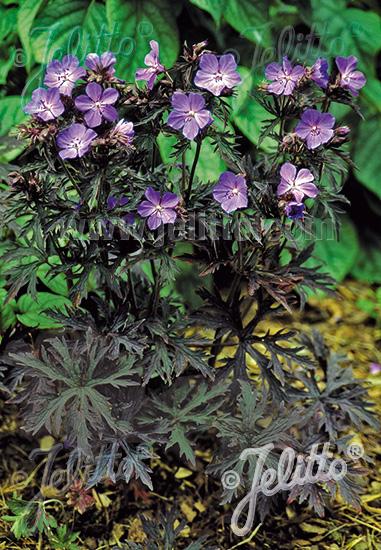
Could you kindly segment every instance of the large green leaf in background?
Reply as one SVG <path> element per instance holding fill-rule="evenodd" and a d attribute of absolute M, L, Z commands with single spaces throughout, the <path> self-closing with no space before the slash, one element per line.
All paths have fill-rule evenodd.
<path fill-rule="evenodd" d="M 224 17 L 227 22 L 244 37 L 253 42 L 260 45 L 265 48 L 273 45 L 271 30 L 272 24 L 268 15 L 268 8 L 269 2 L 258 0 L 254 2 L 251 0 L 226 0 L 224 6 Z"/>
<path fill-rule="evenodd" d="M 305 265 L 311 267 L 322 266 L 321 271 L 326 272 L 339 282 L 343 280 L 347 274 L 349 274 L 355 263 L 359 252 L 359 243 L 355 227 L 348 217 L 343 217 L 339 236 L 338 240 L 334 238 L 334 232 L 332 227 L 327 220 L 315 220 L 314 225 L 314 230 L 316 237 L 313 258 L 307 261 Z M 308 238 L 304 244 L 309 244 Z"/>
<path fill-rule="evenodd" d="M 15 129 L 17 125 L 21 123 L 26 117 L 20 108 L 21 100 L 20 96 L 6 96 L 0 100 L 0 135 L 6 135 L 10 130 Z"/>
<path fill-rule="evenodd" d="M 55 328 L 60 327 L 60 323 L 51 318 L 47 313 L 43 313 L 49 310 L 57 310 L 63 313 L 65 312 L 65 306 L 69 307 L 72 305 L 70 300 L 63 296 L 47 293 L 49 292 L 39 292 L 37 295 L 37 299 L 35 301 L 28 293 L 21 296 L 17 303 L 17 318 L 19 322 L 29 327 L 36 327 L 43 329 Z"/>
<path fill-rule="evenodd" d="M 356 173 L 357 178 L 369 189 L 381 199 L 381 156 L 380 152 L 381 136 L 381 116 L 379 115 L 364 121 L 360 126 L 356 140 L 354 156 L 354 161 L 358 169 Z"/>
<path fill-rule="evenodd" d="M 366 249 L 361 249 L 356 263 L 351 271 L 351 275 L 360 280 L 369 283 L 376 283 L 381 284 L 381 248 L 371 247 Z"/>
<path fill-rule="evenodd" d="M 106 8 L 109 31 L 113 36 L 113 45 L 112 49 L 117 56 L 118 60 L 117 68 L 119 76 L 128 81 L 134 81 L 135 74 L 137 67 L 144 67 L 144 58 L 149 50 L 149 42 L 154 39 L 160 43 L 160 59 L 164 65 L 170 67 L 176 60 L 179 50 L 179 41 L 176 20 L 176 3 L 166 0 L 131 0 L 127 2 L 123 0 L 106 0 Z"/>
<path fill-rule="evenodd" d="M 95 51 L 99 53 L 111 47 L 111 39 L 108 31 L 105 8 L 103 4 L 94 1 L 90 2 L 86 0 L 62 0 L 58 1 L 50 0 L 39 13 L 34 22 L 31 34 L 31 47 L 33 55 L 37 62 L 44 64 L 54 58 L 62 58 L 64 54 L 71 53 L 77 55 L 81 62 L 88 53 Z"/>
<path fill-rule="evenodd" d="M 295 230 L 295 238 L 298 244 L 298 248 L 302 249 L 314 242 L 313 256 L 304 265 L 310 268 L 318 267 L 321 272 L 329 274 L 335 281 L 340 282 L 351 272 L 358 258 L 360 247 L 356 229 L 354 225 L 348 217 L 343 217 L 339 237 L 336 238 L 334 228 L 329 220 L 314 219 L 313 224 L 313 236 L 306 234 L 304 230 L 301 233 L 299 228 Z M 290 256 L 288 251 L 284 251 L 283 255 L 282 263 L 288 263 Z"/>
<path fill-rule="evenodd" d="M 217 25 L 220 25 L 222 16 L 224 12 L 224 8 L 225 0 L 190 0 L 190 2 L 198 7 L 203 10 L 209 13 L 213 18 Z"/>
<path fill-rule="evenodd" d="M 6 8 L 0 5 L 0 41 L 1 45 L 0 52 L 0 85 L 6 84 L 7 78 L 10 70 L 13 68 L 17 51 L 15 46 L 17 26 L 17 7 L 12 7 Z"/>
<path fill-rule="evenodd" d="M 377 13 L 348 7 L 346 6 L 350 3 L 345 0 L 311 0 L 312 11 L 311 22 L 315 29 L 318 33 L 321 41 L 327 53 L 333 56 L 340 55 L 355 55 L 361 60 L 364 55 L 375 54 L 381 49 L 381 18 Z"/>
<path fill-rule="evenodd" d="M 86 16 L 86 12 L 89 4 L 87 0 L 62 0 L 58 2 L 50 0 L 38 15 L 34 22 L 31 34 L 31 46 L 34 57 L 38 63 L 44 64 L 48 62 L 53 58 L 59 58 L 68 53 L 76 53 L 76 46 L 79 40 L 79 34 Z"/>
<path fill-rule="evenodd" d="M 236 94 L 232 99 L 231 103 L 232 107 L 232 121 L 253 144 L 258 145 L 260 134 L 263 129 L 263 124 L 265 120 L 270 118 L 269 114 L 258 102 L 251 93 L 255 90 L 258 81 L 248 68 L 240 67 L 239 71 L 242 78 L 242 84 L 236 89 Z M 267 151 L 273 151 L 276 144 L 271 138 L 265 138 L 259 147 Z"/>
<path fill-rule="evenodd" d="M 7 135 L 11 130 L 15 130 L 17 125 L 24 121 L 26 117 L 21 108 L 22 98 L 19 96 L 6 96 L 0 100 L 0 137 L 0 150 L 0 162 L 9 162 L 16 158 L 24 148 L 24 145 L 16 141 L 16 138 L 8 137 Z"/>
<path fill-rule="evenodd" d="M 101 53 L 108 50 L 111 50 L 111 38 L 108 33 L 108 27 L 106 17 L 106 10 L 105 5 L 93 0 L 90 4 L 86 12 L 83 24 L 80 52 L 82 52 L 82 56 L 92 52 Z"/>
<path fill-rule="evenodd" d="M 39 10 L 43 3 L 43 0 L 23 0 L 20 4 L 17 16 L 18 31 L 21 42 L 23 46 L 26 64 L 26 68 L 29 72 L 32 62 L 32 51 L 30 33 L 34 20 Z"/>
<path fill-rule="evenodd" d="M 271 31 L 272 25 L 268 13 L 268 8 L 269 2 L 261 0 L 189 0 L 195 5 L 211 14 L 218 26 L 223 16 L 227 23 L 233 27 L 241 36 L 265 48 L 272 46 L 272 36 Z"/>
<path fill-rule="evenodd" d="M 216 181 L 221 173 L 226 169 L 226 165 L 224 162 L 215 151 L 210 138 L 206 138 L 203 142 L 197 167 L 196 174 L 204 183 L 208 181 Z M 176 136 L 167 136 L 163 134 L 159 134 L 157 141 L 161 157 L 164 163 L 169 163 L 174 162 L 174 158 L 170 156 L 174 149 L 173 148 L 177 141 Z M 196 147 L 195 141 L 191 144 L 191 149 L 186 152 L 186 159 L 189 166 L 191 166 L 194 158 Z"/>

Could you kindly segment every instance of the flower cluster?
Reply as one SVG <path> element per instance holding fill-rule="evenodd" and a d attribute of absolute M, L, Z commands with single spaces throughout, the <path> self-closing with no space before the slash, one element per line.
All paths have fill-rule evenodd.
<path fill-rule="evenodd" d="M 335 58 L 336 69 L 330 78 L 328 69 L 329 67 L 327 59 L 319 58 L 312 67 L 304 67 L 300 65 L 293 66 L 286 55 L 281 64 L 277 63 L 270 63 L 265 70 L 265 75 L 268 80 L 273 81 L 266 87 L 269 92 L 279 96 L 289 96 L 297 89 L 303 90 L 304 85 L 311 81 L 323 89 L 328 88 L 328 92 L 332 93 L 335 89 L 340 88 L 347 91 L 353 96 L 357 96 L 360 89 L 365 85 L 366 81 L 364 74 L 357 69 L 357 59 L 355 56 L 343 57 L 339 56 Z"/>
<path fill-rule="evenodd" d="M 72 55 L 66 55 L 61 61 L 53 60 L 47 67 L 44 83 L 48 88 L 39 88 L 33 92 L 31 101 L 25 106 L 25 112 L 32 115 L 38 120 L 44 122 L 58 121 L 56 143 L 59 150 L 58 154 L 63 159 L 72 159 L 82 157 L 90 151 L 97 139 L 106 135 L 110 143 L 125 146 L 130 146 L 134 135 L 133 124 L 122 119 L 118 121 L 119 116 L 115 106 L 119 97 L 119 91 L 110 85 L 114 80 L 116 57 L 110 52 L 106 52 L 99 56 L 93 52 L 86 57 L 85 64 L 87 70 L 79 65 L 78 59 Z M 83 89 L 83 82 L 87 83 L 83 94 L 77 94 L 77 90 Z M 101 127 L 100 133 L 92 129 Z M 115 126 L 109 125 L 118 120 Z"/>
<path fill-rule="evenodd" d="M 104 146 L 125 148 L 132 152 L 135 130 L 133 122 L 119 116 L 119 111 L 126 105 L 159 97 L 165 113 L 164 127 L 183 141 L 185 148 L 190 141 L 197 140 L 199 147 L 204 137 L 215 131 L 213 122 L 219 115 L 216 108 L 242 82 L 234 55 L 228 54 L 219 56 L 204 50 L 206 44 L 198 45 L 184 57 L 193 66 L 188 83 L 183 86 L 170 75 L 171 69 L 167 69 L 160 60 L 159 44 L 153 40 L 144 61 L 146 66 L 136 71 L 135 80 L 146 82 L 146 86 L 136 86 L 132 95 L 115 76 L 116 57 L 109 51 L 99 55 L 92 53 L 86 57 L 84 69 L 75 56 L 67 55 L 61 61 L 55 60 L 48 65 L 44 82 L 48 89 L 39 88 L 33 92 L 32 99 L 24 110 L 41 124 L 57 124 L 56 130 L 52 130 L 59 157 L 64 160 L 81 158 L 95 148 Z M 354 56 L 336 58 L 336 68 L 330 75 L 328 61 L 321 57 L 310 67 L 294 64 L 285 55 L 281 63 L 270 63 L 265 70 L 265 77 L 270 81 L 265 90 L 273 96 L 284 96 L 283 105 L 292 105 L 293 113 L 298 113 L 298 121 L 281 139 L 279 150 L 287 153 L 280 168 L 280 180 L 276 189 L 280 211 L 293 220 L 303 218 L 305 214 L 305 198 L 317 198 L 319 191 L 315 181 L 318 171 L 307 167 L 303 155 L 320 155 L 322 149 L 345 141 L 349 129 L 343 127 L 335 128 L 335 117 L 328 112 L 327 105 L 338 89 L 354 97 L 365 83 L 365 76 L 356 69 L 357 61 Z M 153 182 L 140 194 L 146 198 L 134 207 L 141 219 L 147 219 L 147 226 L 152 231 L 167 224 L 174 224 L 180 211 L 187 208 L 188 196 L 184 189 L 176 190 Z M 254 206 L 255 200 L 247 174 L 224 171 L 209 192 L 222 211 L 230 215 L 239 210 Z M 313 83 L 324 93 L 321 110 L 317 107 L 319 102 L 298 101 L 305 87 Z M 108 200 L 108 208 L 123 207 L 129 202 L 127 198 L 121 202 L 111 194 Z"/>
<path fill-rule="evenodd" d="M 268 93 L 277 96 L 284 96 L 285 106 L 291 105 L 301 109 L 298 121 L 293 131 L 283 136 L 282 148 L 288 152 L 293 152 L 296 158 L 297 163 L 286 162 L 280 167 L 280 182 L 277 188 L 277 194 L 283 204 L 285 215 L 294 220 L 303 218 L 305 214 L 305 206 L 303 201 L 306 197 L 315 198 L 319 190 L 313 182 L 315 178 L 312 172 L 306 168 L 297 169 L 300 164 L 300 145 L 304 146 L 309 152 L 321 155 L 322 148 L 330 148 L 345 142 L 350 129 L 346 127 L 335 128 L 336 119 L 328 110 L 331 101 L 342 99 L 346 102 L 350 102 L 350 96 L 357 96 L 359 90 L 367 83 L 364 74 L 357 70 L 357 60 L 355 56 L 344 57 L 336 56 L 334 69 L 330 75 L 328 61 L 321 57 L 310 67 L 292 64 L 286 55 L 280 63 L 270 63 L 265 70 L 265 77 L 271 82 L 264 87 Z M 317 85 L 324 94 L 319 96 L 305 108 L 306 102 L 303 96 L 304 90 L 312 84 Z M 320 100 L 322 104 L 321 111 L 317 106 Z"/>
<path fill-rule="evenodd" d="M 54 60 L 48 65 L 44 82 L 48 89 L 39 88 L 33 92 L 32 99 L 25 108 L 26 112 L 42 122 L 63 120 L 63 127 L 59 124 L 55 140 L 59 157 L 64 160 L 80 158 L 89 153 L 94 146 L 100 144 L 118 145 L 131 147 L 135 132 L 132 122 L 119 117 L 116 105 L 120 99 L 120 92 L 113 86 L 118 80 L 114 77 L 116 58 L 110 51 L 99 55 L 92 53 L 87 56 L 85 62 L 86 69 L 80 66 L 77 57 L 70 55 L 65 56 L 62 61 Z M 171 108 L 167 121 L 168 127 L 181 132 L 186 139 L 193 140 L 214 121 L 208 104 L 210 99 L 203 94 L 218 97 L 230 94 L 234 87 L 242 81 L 234 57 L 230 54 L 219 56 L 210 53 L 200 52 L 198 67 L 194 79 L 194 85 L 205 93 L 185 92 L 181 90 L 174 90 L 170 99 Z M 152 231 L 162 225 L 175 222 L 180 196 L 170 192 L 161 193 L 150 186 L 145 192 L 146 198 L 136 209 L 141 218 L 148 218 L 147 225 Z M 230 213 L 237 209 L 247 206 L 247 190 L 244 177 L 228 173 L 222 175 L 213 195 L 225 211 Z M 159 57 L 159 44 L 155 41 L 150 41 L 150 52 L 145 57 L 146 68 L 141 68 L 136 71 L 136 81 L 142 80 L 147 82 L 148 92 L 152 91 L 159 76 L 167 72 Z M 119 204 L 114 197 L 110 197 L 109 204 L 124 206 L 127 202 Z"/>

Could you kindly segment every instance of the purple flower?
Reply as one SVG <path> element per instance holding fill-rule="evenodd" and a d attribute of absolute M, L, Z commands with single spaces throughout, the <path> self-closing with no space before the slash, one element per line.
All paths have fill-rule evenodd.
<path fill-rule="evenodd" d="M 105 52 L 100 56 L 95 53 L 88 54 L 85 61 L 85 65 L 94 72 L 104 76 L 111 77 L 115 74 L 115 70 L 114 66 L 116 62 L 116 58 L 112 52 Z"/>
<path fill-rule="evenodd" d="M 109 196 L 107 202 L 107 207 L 110 211 L 117 207 L 122 207 L 126 205 L 129 201 L 127 197 L 119 197 Z"/>
<path fill-rule="evenodd" d="M 322 88 L 326 88 L 328 84 L 329 79 L 328 70 L 328 61 L 323 58 L 318 58 L 314 64 L 311 69 L 311 78 L 316 84 Z"/>
<path fill-rule="evenodd" d="M 133 127 L 133 123 L 128 121 L 124 119 L 120 119 L 117 123 L 114 128 L 111 129 L 109 136 L 111 140 L 122 144 L 126 146 L 130 145 L 133 139 L 135 133 Z"/>
<path fill-rule="evenodd" d="M 56 89 L 51 89 L 47 90 L 43 88 L 37 88 L 32 94 L 32 100 L 25 106 L 24 111 L 29 114 L 34 115 L 44 121 L 47 121 L 55 119 L 63 113 L 65 109 L 60 97 L 60 92 Z"/>
<path fill-rule="evenodd" d="M 333 127 L 335 123 L 335 117 L 329 113 L 322 113 L 314 109 L 308 109 L 303 112 L 301 119 L 297 125 L 295 131 L 298 137 L 306 141 L 307 147 L 310 149 L 314 149 L 330 140 L 334 134 Z"/>
<path fill-rule="evenodd" d="M 233 212 L 238 209 L 247 207 L 248 203 L 246 179 L 243 176 L 237 175 L 227 170 L 226 172 L 222 173 L 217 184 L 213 190 L 213 198 L 220 203 L 223 210 L 228 213 Z"/>
<path fill-rule="evenodd" d="M 182 129 L 182 132 L 185 137 L 191 140 L 195 138 L 198 135 L 199 131 L 209 124 L 211 124 L 213 120 L 209 111 L 205 107 L 205 101 L 202 95 L 195 93 L 191 93 L 187 94 L 182 92 L 175 92 L 172 97 L 172 104 L 173 110 L 170 114 L 167 121 L 168 125 L 177 130 Z"/>
<path fill-rule="evenodd" d="M 317 196 L 318 192 L 318 188 L 312 182 L 314 181 L 314 177 L 310 170 L 304 168 L 298 171 L 296 167 L 288 162 L 282 165 L 280 171 L 281 181 L 277 189 L 277 195 L 280 196 L 290 192 L 298 203 L 302 201 L 304 196 L 313 198 Z"/>
<path fill-rule="evenodd" d="M 364 74 L 360 71 L 356 70 L 358 60 L 355 56 L 343 57 L 338 56 L 335 61 L 340 74 L 340 86 L 345 89 L 349 91 L 353 96 L 357 96 L 359 92 L 358 91 L 365 85 L 366 81 Z"/>
<path fill-rule="evenodd" d="M 137 69 L 135 76 L 136 80 L 143 80 L 147 81 L 147 86 L 151 91 L 153 87 L 156 79 L 156 76 L 165 70 L 165 67 L 160 63 L 159 58 L 159 46 L 156 41 L 152 40 L 150 43 L 151 51 L 145 56 L 144 63 L 149 68 L 141 68 Z"/>
<path fill-rule="evenodd" d="M 373 362 L 370 364 L 369 371 L 370 369 L 370 374 L 375 375 L 381 373 L 381 365 Z"/>
<path fill-rule="evenodd" d="M 152 187 L 148 187 L 145 193 L 145 195 L 148 200 L 143 201 L 138 207 L 138 212 L 141 217 L 148 217 L 148 227 L 153 230 L 164 224 L 174 223 L 177 217 L 177 214 L 175 208 L 179 202 L 179 197 L 175 194 L 169 192 L 165 192 L 162 197 L 159 191 L 155 191 Z"/>
<path fill-rule="evenodd" d="M 207 90 L 216 96 L 220 96 L 224 89 L 232 89 L 233 87 L 241 82 L 241 78 L 237 71 L 237 64 L 233 55 L 229 54 L 223 55 L 218 58 L 215 54 L 203 54 L 200 60 L 199 69 L 196 74 L 194 82 L 198 87 L 203 88 Z"/>
<path fill-rule="evenodd" d="M 64 159 L 69 158 L 81 157 L 90 150 L 92 142 L 97 136 L 95 131 L 87 128 L 82 124 L 75 123 L 59 133 L 57 137 L 57 144 L 60 149 L 59 156 Z"/>
<path fill-rule="evenodd" d="M 58 88 L 60 93 L 64 95 L 70 96 L 77 80 L 85 76 L 87 72 L 81 67 L 79 67 L 79 61 L 75 56 L 67 55 L 63 57 L 62 61 L 54 60 L 48 65 L 44 81 L 45 85 L 51 88 Z"/>
<path fill-rule="evenodd" d="M 299 81 L 305 73 L 304 68 L 300 65 L 292 66 L 287 56 L 284 56 L 282 65 L 275 63 L 270 63 L 265 70 L 265 75 L 267 79 L 273 81 L 272 83 L 268 85 L 268 91 L 277 95 L 291 95 Z"/>
<path fill-rule="evenodd" d="M 118 91 L 112 88 L 103 89 L 99 84 L 92 82 L 86 86 L 86 95 L 80 95 L 75 100 L 76 108 L 85 113 L 84 117 L 86 124 L 90 127 L 95 127 L 100 125 L 103 119 L 110 121 L 115 121 L 118 117 L 118 113 L 113 105 L 117 100 L 119 96 Z"/>
<path fill-rule="evenodd" d="M 305 205 L 302 203 L 291 201 L 286 204 L 285 208 L 285 212 L 288 217 L 293 220 L 303 219 L 304 215 Z"/>

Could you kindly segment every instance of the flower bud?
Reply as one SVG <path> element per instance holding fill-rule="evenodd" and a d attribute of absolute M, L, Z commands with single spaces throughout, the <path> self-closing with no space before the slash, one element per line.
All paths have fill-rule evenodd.
<path fill-rule="evenodd" d="M 347 126 L 342 126 L 337 128 L 336 127 L 335 133 L 337 136 L 344 137 L 348 135 L 350 131 L 350 128 Z"/>

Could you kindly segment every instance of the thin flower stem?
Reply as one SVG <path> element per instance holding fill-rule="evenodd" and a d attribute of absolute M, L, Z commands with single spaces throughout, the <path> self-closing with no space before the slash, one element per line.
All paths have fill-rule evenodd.
<path fill-rule="evenodd" d="M 126 271 L 128 272 L 128 276 L 129 286 L 131 298 L 132 306 L 134 310 L 134 312 L 137 312 L 138 311 L 137 306 L 136 296 L 132 278 L 132 272 L 130 268 Z"/>
<path fill-rule="evenodd" d="M 284 135 L 285 117 L 284 118 L 283 113 L 285 102 L 285 98 L 283 97 L 281 97 L 280 101 L 281 115 L 282 115 L 280 120 L 279 131 L 279 138 L 280 144 L 282 143 Z"/>
<path fill-rule="evenodd" d="M 326 96 L 322 104 L 322 112 L 328 112 L 331 102 L 331 101 L 328 96 Z"/>
<path fill-rule="evenodd" d="M 80 199 L 81 197 L 81 191 L 78 185 L 68 170 L 66 165 L 64 161 L 58 156 L 59 161 L 63 168 L 69 180 L 73 185 L 77 192 L 79 196 Z"/>
<path fill-rule="evenodd" d="M 322 104 L 322 106 L 321 108 L 323 113 L 324 113 L 328 112 L 331 102 L 331 101 L 328 96 L 326 96 Z M 324 166 L 324 162 L 321 162 L 319 168 L 319 181 L 321 181 L 323 174 Z"/>
<path fill-rule="evenodd" d="M 191 194 L 193 181 L 196 169 L 200 154 L 202 142 L 201 138 L 200 140 L 197 141 L 196 150 L 193 162 L 189 179 L 188 187 L 185 198 L 185 205 L 187 205 Z"/>
<path fill-rule="evenodd" d="M 208 364 L 212 367 L 214 367 L 216 363 L 218 355 L 222 349 L 225 345 L 222 341 L 223 335 L 220 330 L 216 330 L 215 337 L 216 338 L 211 350 L 211 356 Z M 229 295 L 226 302 L 227 308 L 230 309 L 236 298 L 237 291 L 240 292 L 241 273 L 235 273 L 232 285 L 230 289 Z M 228 336 L 230 333 L 228 331 Z M 238 345 L 237 343 L 234 345 Z"/>
<path fill-rule="evenodd" d="M 257 292 L 257 310 L 253 318 L 246 326 L 244 330 L 244 332 L 246 336 L 250 335 L 261 319 L 262 318 L 263 310 L 263 305 L 264 301 L 263 292 L 262 288 L 259 288 Z"/>
<path fill-rule="evenodd" d="M 185 193 L 186 185 L 186 155 L 185 150 L 182 154 L 182 173 L 181 188 Z"/>
<path fill-rule="evenodd" d="M 160 276 L 156 269 L 154 260 L 150 259 L 151 270 L 153 275 L 154 281 L 154 289 L 151 304 L 151 312 L 155 317 L 156 313 L 159 300 L 160 288 Z"/>
<path fill-rule="evenodd" d="M 286 236 L 284 236 L 283 241 L 279 248 L 278 255 L 279 259 L 284 248 L 288 242 L 288 240 Z M 286 219 L 287 218 L 283 217 L 282 224 L 283 228 L 282 226 L 283 229 L 286 223 Z M 290 231 L 291 233 L 294 227 L 294 222 L 291 222 L 290 227 Z"/>
<path fill-rule="evenodd" d="M 152 276 L 155 284 L 155 282 L 157 277 L 156 268 L 155 264 L 153 259 L 150 259 L 150 263 L 152 274 Z"/>
<path fill-rule="evenodd" d="M 164 74 L 167 76 L 171 83 L 172 85 L 174 81 L 173 80 L 168 71 L 166 70 Z"/>
<path fill-rule="evenodd" d="M 151 164 L 151 168 L 152 172 L 154 171 L 156 164 L 156 154 L 157 150 L 156 143 L 155 141 L 153 142 L 152 151 Z"/>

